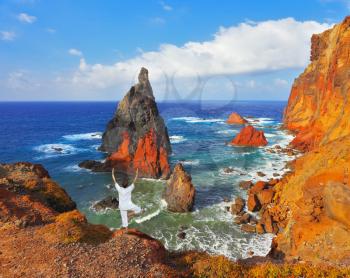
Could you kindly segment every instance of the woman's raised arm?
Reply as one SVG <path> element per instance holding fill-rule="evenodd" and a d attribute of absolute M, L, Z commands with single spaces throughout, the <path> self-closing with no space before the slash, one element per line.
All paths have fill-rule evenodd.
<path fill-rule="evenodd" d="M 135 177 L 133 183 L 134 185 L 135 183 L 138 178 L 138 168 L 137 168 Z"/>
<path fill-rule="evenodd" d="M 117 183 L 114 175 L 114 168 L 112 168 L 112 178 L 115 184 Z"/>

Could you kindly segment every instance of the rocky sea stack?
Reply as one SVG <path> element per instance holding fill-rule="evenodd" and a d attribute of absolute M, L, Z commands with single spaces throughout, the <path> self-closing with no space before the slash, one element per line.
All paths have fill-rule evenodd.
<path fill-rule="evenodd" d="M 169 176 L 170 172 L 168 157 L 171 152 L 171 147 L 167 129 L 163 119 L 160 115 L 156 104 L 151 85 L 148 78 L 148 70 L 142 67 L 138 77 L 138 83 L 132 87 L 119 104 L 114 116 L 109 122 L 105 131 L 102 137 L 102 144 L 99 149 L 108 153 L 108 157 L 104 163 L 90 161 L 86 161 L 80 164 L 80 166 L 97 171 L 110 171 L 114 166 L 117 171 L 132 174 L 138 169 L 140 177 L 159 178 L 165 178 Z"/>
<path fill-rule="evenodd" d="M 253 126 L 249 125 L 245 127 L 241 129 L 241 130 L 237 136 L 232 140 L 230 144 L 232 145 L 241 146 L 251 146 L 253 147 L 264 146 L 268 143 L 266 139 L 263 131 L 256 130 Z"/>
<path fill-rule="evenodd" d="M 173 172 L 169 180 L 163 196 L 167 203 L 167 207 L 169 211 L 176 212 L 186 212 L 191 211 L 194 203 L 195 193 L 195 189 L 193 185 L 191 180 L 191 176 L 186 172 L 181 163 L 178 163 L 174 168 Z"/>
<path fill-rule="evenodd" d="M 243 125 L 247 123 L 248 123 L 248 121 L 242 117 L 242 116 L 235 112 L 233 112 L 233 114 L 232 112 L 226 122 L 227 124 L 236 125 Z"/>

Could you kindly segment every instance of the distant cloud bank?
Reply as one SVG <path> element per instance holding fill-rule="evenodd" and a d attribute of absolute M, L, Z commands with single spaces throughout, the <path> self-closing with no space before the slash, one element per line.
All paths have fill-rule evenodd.
<path fill-rule="evenodd" d="M 109 65 L 105 64 L 89 64 L 80 51 L 73 49 L 69 51 L 71 55 L 82 56 L 79 67 L 74 73 L 71 80 L 74 85 L 98 88 L 106 88 L 119 85 L 125 82 L 130 83 L 141 66 L 147 67 L 150 71 L 151 79 L 156 82 L 168 76 L 175 76 L 179 78 L 188 78 L 202 76 L 250 74 L 305 67 L 309 60 L 310 46 L 310 38 L 313 33 L 319 33 L 332 26 L 330 24 L 313 21 L 298 21 L 292 18 L 244 23 L 227 28 L 221 27 L 214 35 L 212 40 L 201 42 L 188 42 L 181 46 L 170 44 L 162 44 L 158 51 L 144 52 L 133 58 Z M 275 84 L 282 85 L 283 81 L 279 80 Z"/>

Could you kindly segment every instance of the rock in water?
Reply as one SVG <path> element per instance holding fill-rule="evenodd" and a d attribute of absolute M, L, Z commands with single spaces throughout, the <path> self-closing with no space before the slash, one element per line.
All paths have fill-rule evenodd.
<path fill-rule="evenodd" d="M 244 124 L 248 123 L 248 121 L 242 117 L 242 116 L 235 112 L 233 112 L 233 114 L 232 112 L 226 122 L 228 124 L 244 125 Z"/>
<path fill-rule="evenodd" d="M 249 125 L 241 129 L 240 133 L 231 141 L 231 145 L 246 146 L 251 146 L 255 147 L 260 146 L 264 146 L 268 143 L 266 139 L 263 131 L 256 130 L 253 126 Z"/>
<path fill-rule="evenodd" d="M 163 119 L 160 115 L 156 104 L 151 85 L 148 78 L 148 70 L 142 67 L 138 77 L 138 83 L 132 87 L 119 104 L 115 114 L 108 124 L 106 129 L 102 137 L 102 143 L 100 150 L 107 152 L 109 155 L 104 163 L 99 166 L 95 164 L 92 170 L 96 171 L 101 170 L 110 170 L 114 166 L 117 171 L 133 174 L 138 167 L 140 177 L 161 178 L 165 178 L 169 176 L 170 172 L 168 157 L 171 152 L 171 147 L 167 129 Z"/>
<path fill-rule="evenodd" d="M 169 211 L 176 212 L 187 212 L 191 210 L 193 206 L 194 202 L 195 193 L 195 189 L 191 181 L 191 175 L 187 174 L 183 167 L 181 163 L 178 163 L 175 167 L 171 176 L 168 182 L 163 196 L 167 203 L 167 207 Z"/>

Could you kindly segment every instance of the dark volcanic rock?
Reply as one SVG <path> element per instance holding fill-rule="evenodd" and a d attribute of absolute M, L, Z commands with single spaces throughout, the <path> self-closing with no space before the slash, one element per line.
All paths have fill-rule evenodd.
<path fill-rule="evenodd" d="M 78 167 L 83 168 L 91 170 L 95 172 L 106 172 L 110 170 L 110 168 L 104 163 L 98 161 L 90 160 L 86 160 L 79 163 Z"/>
<path fill-rule="evenodd" d="M 105 198 L 93 205 L 93 208 L 96 210 L 113 209 L 118 209 L 119 205 L 119 202 L 117 198 L 110 196 L 109 196 Z"/>
<path fill-rule="evenodd" d="M 191 210 L 193 206 L 194 202 L 195 194 L 195 189 L 191 181 L 191 175 L 187 174 L 182 165 L 182 164 L 178 163 L 174 168 L 173 172 L 168 182 L 163 196 L 167 203 L 167 207 L 169 211 L 176 212 L 187 212 Z"/>
<path fill-rule="evenodd" d="M 108 156 L 103 165 L 93 165 L 92 170 L 110 171 L 114 166 L 117 172 L 125 172 L 132 174 L 139 168 L 139 176 L 144 177 L 158 178 L 162 177 L 165 178 L 169 176 L 170 172 L 168 157 L 171 152 L 171 147 L 167 130 L 164 121 L 159 113 L 148 77 L 148 70 L 142 67 L 138 77 L 139 82 L 131 88 L 119 104 L 114 116 L 109 122 L 102 137 L 102 144 L 99 149 L 108 153 Z"/>

